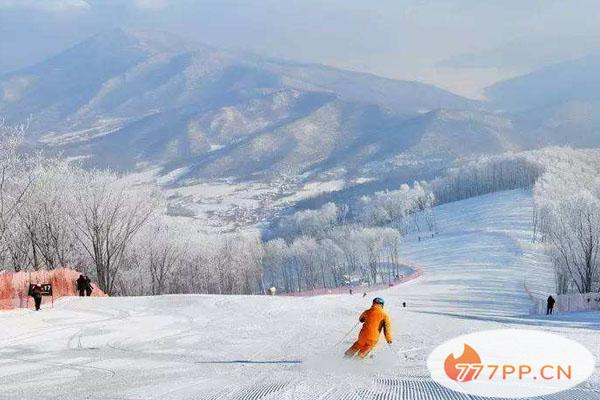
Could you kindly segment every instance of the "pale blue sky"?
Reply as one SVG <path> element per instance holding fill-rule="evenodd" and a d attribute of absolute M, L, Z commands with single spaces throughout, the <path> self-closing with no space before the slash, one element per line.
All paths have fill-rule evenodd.
<path fill-rule="evenodd" d="M 592 0 L 257 0 L 0 0 L 0 73 L 41 59 L 98 32 L 116 27 L 150 28 L 165 30 L 217 46 L 242 49 L 258 53 L 298 60 L 316 62 L 402 79 L 419 80 L 436 84 L 466 95 L 476 96 L 479 88 L 500 78 L 520 73 L 540 64 L 576 57 L 600 48 L 600 1 Z M 453 64 L 439 62 L 464 54 Z M 478 68 L 454 68 L 469 66 L 473 59 Z"/>

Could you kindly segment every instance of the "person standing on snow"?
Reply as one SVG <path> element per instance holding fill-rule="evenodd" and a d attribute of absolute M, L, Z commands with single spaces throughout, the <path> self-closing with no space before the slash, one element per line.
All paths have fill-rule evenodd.
<path fill-rule="evenodd" d="M 90 297 L 92 293 L 93 289 L 93 287 L 90 279 L 86 274 L 84 277 L 86 282 L 85 291 L 86 296 Z"/>
<path fill-rule="evenodd" d="M 87 287 L 87 281 L 84 275 L 82 273 L 76 281 L 77 289 L 77 290 L 80 297 L 86 296 L 85 295 L 85 294 Z"/>
<path fill-rule="evenodd" d="M 35 311 L 39 311 L 41 306 L 42 300 L 42 288 L 40 284 L 36 284 L 32 289 L 31 292 L 31 296 L 33 297 L 35 305 Z"/>
<path fill-rule="evenodd" d="M 383 330 L 387 343 L 391 344 L 393 340 L 391 326 L 391 321 L 387 313 L 383 310 L 384 302 L 382 298 L 378 297 L 373 300 L 371 308 L 363 312 L 359 318 L 359 320 L 363 325 L 360 331 L 358 339 L 345 353 L 345 357 L 349 358 L 353 357 L 358 353 L 359 358 L 365 358 L 376 345 L 379 339 L 380 333 Z"/>
<path fill-rule="evenodd" d="M 551 315 L 553 312 L 553 308 L 555 303 L 555 299 L 550 295 L 547 300 L 547 310 L 546 315 Z"/>

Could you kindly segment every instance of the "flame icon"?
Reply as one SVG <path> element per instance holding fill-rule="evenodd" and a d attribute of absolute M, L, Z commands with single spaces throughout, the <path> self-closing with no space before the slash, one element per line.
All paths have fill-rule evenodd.
<path fill-rule="evenodd" d="M 444 368 L 447 375 L 451 380 L 462 382 L 468 382 L 472 380 L 477 370 L 471 369 L 465 372 L 465 368 L 458 368 L 457 365 L 462 364 L 481 364 L 481 359 L 477 351 L 467 344 L 464 344 L 463 354 L 456 359 L 452 353 L 448 355 L 444 363 Z"/>

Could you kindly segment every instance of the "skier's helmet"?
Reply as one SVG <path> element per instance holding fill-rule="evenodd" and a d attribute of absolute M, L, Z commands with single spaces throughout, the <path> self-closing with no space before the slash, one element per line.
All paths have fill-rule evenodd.
<path fill-rule="evenodd" d="M 374 304 L 379 304 L 383 306 L 384 304 L 384 299 L 379 297 L 376 297 L 373 301 Z"/>

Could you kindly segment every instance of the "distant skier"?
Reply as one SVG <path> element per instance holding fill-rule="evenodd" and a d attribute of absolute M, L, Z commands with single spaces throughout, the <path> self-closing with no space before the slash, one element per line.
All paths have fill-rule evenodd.
<path fill-rule="evenodd" d="M 88 285 L 88 280 L 82 273 L 77 280 L 76 283 L 78 292 L 80 297 L 84 297 L 85 296 Z"/>
<path fill-rule="evenodd" d="M 274 286 L 269 288 L 269 292 L 270 296 L 275 296 L 277 291 L 277 290 Z"/>
<path fill-rule="evenodd" d="M 42 288 L 40 284 L 36 284 L 32 289 L 31 292 L 31 296 L 33 297 L 35 305 L 35 311 L 39 311 L 41 306 L 42 300 Z"/>
<path fill-rule="evenodd" d="M 547 310 L 546 315 L 551 315 L 553 312 L 553 308 L 555 303 L 555 299 L 550 295 L 547 300 Z"/>
<path fill-rule="evenodd" d="M 349 294 L 352 295 L 353 295 L 353 290 L 351 287 L 349 290 Z"/>
<path fill-rule="evenodd" d="M 84 277 L 86 282 L 85 291 L 86 296 L 91 296 L 93 289 L 93 287 L 90 279 L 86 274 Z"/>
<path fill-rule="evenodd" d="M 384 302 L 382 298 L 378 297 L 373 300 L 371 308 L 363 312 L 359 318 L 359 320 L 363 325 L 360 331 L 358 339 L 345 353 L 345 357 L 349 358 L 353 357 L 358 353 L 359 358 L 365 358 L 377 344 L 381 331 L 383 330 L 387 343 L 391 344 L 392 340 L 391 321 L 387 313 L 383 310 Z"/>

